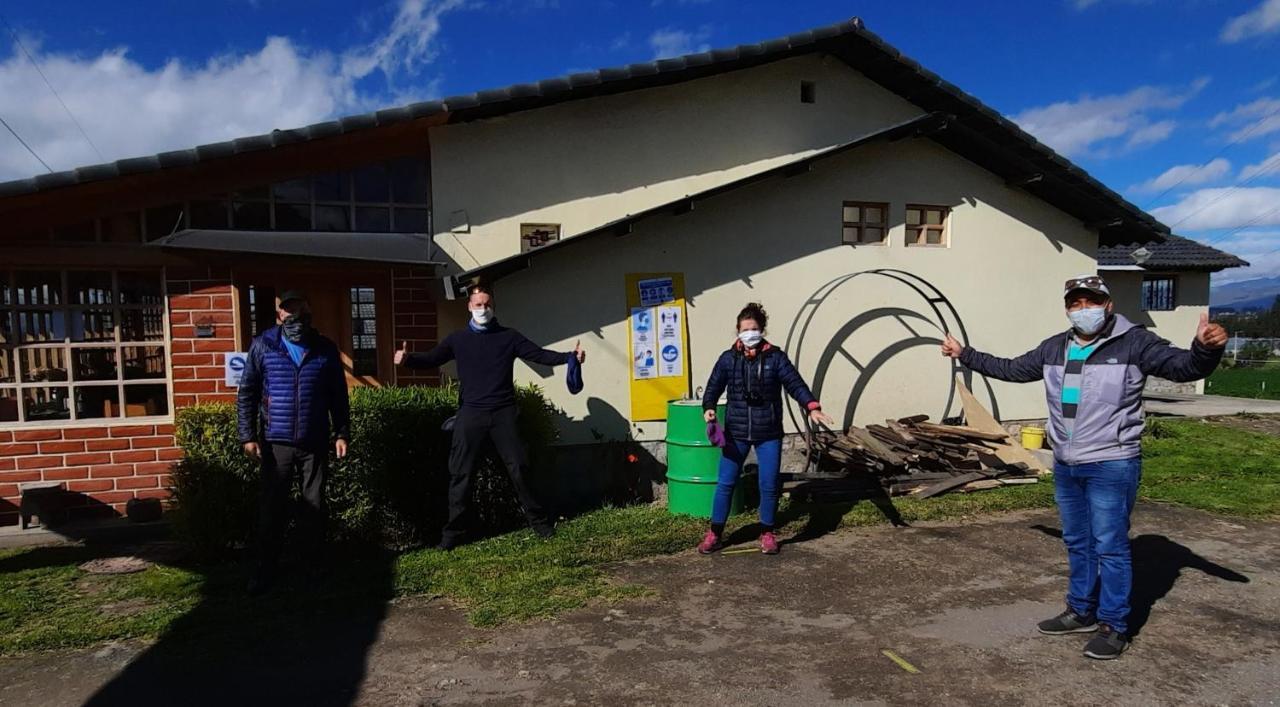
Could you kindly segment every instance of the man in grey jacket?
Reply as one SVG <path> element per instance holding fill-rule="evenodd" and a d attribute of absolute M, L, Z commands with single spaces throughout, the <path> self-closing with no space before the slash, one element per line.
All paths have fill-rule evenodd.
<path fill-rule="evenodd" d="M 1084 275 L 1065 282 L 1064 298 L 1071 329 L 1052 336 L 1030 352 L 1013 359 L 998 358 L 962 345 L 948 333 L 941 352 L 984 376 L 1012 382 L 1045 381 L 1049 418 L 1048 432 L 1055 454 L 1054 481 L 1069 564 L 1069 585 L 1064 613 L 1038 624 L 1040 632 L 1052 635 L 1097 632 L 1085 647 L 1084 656 L 1097 659 L 1115 659 L 1128 647 L 1127 624 L 1132 579 L 1128 524 L 1141 474 L 1140 439 L 1144 428 L 1142 393 L 1148 374 L 1184 383 L 1205 378 L 1217 367 L 1227 340 L 1226 331 L 1202 314 L 1191 349 L 1180 349 L 1114 312 L 1109 290 L 1100 276 Z"/>

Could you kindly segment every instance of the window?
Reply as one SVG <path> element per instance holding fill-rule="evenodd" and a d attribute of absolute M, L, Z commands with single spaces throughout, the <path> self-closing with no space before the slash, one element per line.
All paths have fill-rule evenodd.
<path fill-rule="evenodd" d="M 520 229 L 521 252 L 528 252 L 546 245 L 549 243 L 560 239 L 560 224 L 521 224 Z"/>
<path fill-rule="evenodd" d="M 313 175 L 267 185 L 241 188 L 230 194 L 203 195 L 187 202 L 148 208 L 142 214 L 148 240 L 156 240 L 184 228 L 215 229 L 338 232 L 383 232 L 426 233 L 428 229 L 429 177 L 426 159 L 410 157 L 386 163 L 374 163 L 351 170 Z M 139 239 L 136 224 L 130 230 L 130 221 L 113 216 L 97 225 L 92 222 L 62 229 L 54 236 L 60 240 L 107 240 L 122 242 Z"/>
<path fill-rule="evenodd" d="M 842 242 L 847 244 L 864 245 L 877 245 L 886 243 L 888 203 L 844 201 L 842 211 Z"/>
<path fill-rule="evenodd" d="M 357 376 L 377 376 L 377 349 L 375 291 L 370 287 L 351 287 L 350 292 L 353 374 Z"/>
<path fill-rule="evenodd" d="M 1173 276 L 1155 276 L 1144 278 L 1142 285 L 1142 311 L 1167 311 L 1174 310 L 1176 305 L 1176 282 Z"/>
<path fill-rule="evenodd" d="M 802 103 L 809 104 L 816 103 L 816 83 L 812 81 L 801 81 L 800 86 L 800 99 Z"/>
<path fill-rule="evenodd" d="M 0 425 L 38 422 L 161 416 L 169 414 L 168 357 L 164 323 L 166 311 L 160 271 L 0 270 Z"/>
<path fill-rule="evenodd" d="M 906 209 L 906 246 L 947 246 L 946 228 L 949 212 L 949 207 L 907 204 Z"/>

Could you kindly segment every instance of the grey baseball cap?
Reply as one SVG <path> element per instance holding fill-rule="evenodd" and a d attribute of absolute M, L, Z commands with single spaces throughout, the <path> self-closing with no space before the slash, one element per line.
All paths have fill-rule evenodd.
<path fill-rule="evenodd" d="M 1108 298 L 1112 297 L 1110 291 L 1104 280 L 1100 276 L 1087 274 L 1074 277 L 1067 280 L 1064 285 L 1064 298 L 1075 292 L 1083 290 L 1102 295 Z"/>

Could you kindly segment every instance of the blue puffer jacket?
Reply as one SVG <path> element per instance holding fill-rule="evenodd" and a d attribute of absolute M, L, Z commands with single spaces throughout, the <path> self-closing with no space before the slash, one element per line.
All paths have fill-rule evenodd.
<path fill-rule="evenodd" d="M 744 346 L 739 343 L 721 355 L 714 367 L 703 395 L 703 410 L 714 410 L 722 393 L 728 391 L 725 426 L 727 435 L 731 440 L 756 442 L 778 439 L 783 436 L 783 409 L 782 392 L 784 388 L 804 409 L 817 408 L 817 400 L 785 353 L 767 342 L 761 342 L 755 355 L 749 359 Z"/>
<path fill-rule="evenodd" d="M 270 328 L 254 339 L 249 350 L 238 393 L 238 424 L 240 442 L 261 441 L 283 443 L 315 449 L 326 448 L 330 440 L 330 420 L 335 438 L 349 439 L 349 402 L 343 366 L 336 344 L 315 333 L 301 365 L 295 365 L 281 341 L 280 326 Z"/>

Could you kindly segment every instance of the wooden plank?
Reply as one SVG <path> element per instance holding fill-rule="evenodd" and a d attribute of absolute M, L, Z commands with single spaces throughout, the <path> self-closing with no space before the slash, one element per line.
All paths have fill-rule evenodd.
<path fill-rule="evenodd" d="M 983 474 L 976 472 L 961 474 L 949 479 L 932 484 L 917 492 L 915 496 L 919 498 L 927 498 L 941 494 L 974 481 L 977 481 L 985 478 Z"/>
<path fill-rule="evenodd" d="M 902 457 L 882 443 L 866 430 L 856 427 L 849 429 L 848 435 L 874 455 L 889 463 L 900 466 L 904 464 Z"/>
<path fill-rule="evenodd" d="M 1031 468 L 1046 473 L 1050 471 L 1031 452 L 1016 444 L 1000 424 L 977 400 L 972 393 L 965 385 L 958 374 L 956 378 L 957 389 L 961 399 L 966 421 L 969 427 L 994 434 L 1002 434 L 1007 441 L 992 452 L 1006 463 L 1022 462 Z"/>
<path fill-rule="evenodd" d="M 912 425 L 928 421 L 930 416 L 923 414 L 908 417 L 900 418 L 896 422 L 905 425 Z"/>
<path fill-rule="evenodd" d="M 928 423 L 920 423 L 914 426 L 927 432 L 932 432 L 960 437 L 965 437 L 982 440 L 1000 442 L 1004 442 L 1010 436 L 1005 432 L 995 433 L 963 426 L 955 426 L 939 425 Z"/>

